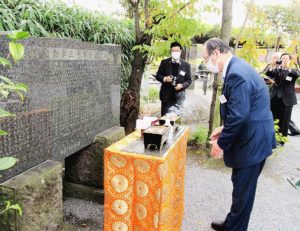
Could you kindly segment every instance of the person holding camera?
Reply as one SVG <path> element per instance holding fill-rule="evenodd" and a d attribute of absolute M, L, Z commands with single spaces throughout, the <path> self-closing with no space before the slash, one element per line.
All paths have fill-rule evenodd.
<path fill-rule="evenodd" d="M 181 113 L 182 108 L 185 97 L 185 90 L 189 87 L 192 82 L 191 75 L 191 68 L 189 63 L 180 58 L 182 50 L 181 44 L 177 42 L 173 42 L 170 47 L 171 57 L 167 59 L 161 61 L 158 71 L 155 77 L 158 81 L 162 83 L 160 91 L 161 109 L 161 116 L 164 116 L 165 114 L 173 112 L 177 114 Z M 174 109 L 174 111 L 171 110 Z"/>
<path fill-rule="evenodd" d="M 274 120 L 279 119 L 279 130 L 285 138 L 288 134 L 288 131 L 293 105 L 297 104 L 297 100 L 295 92 L 295 83 L 297 79 L 300 75 L 300 72 L 296 69 L 290 68 L 290 63 L 292 58 L 290 54 L 284 52 L 280 57 L 280 61 L 277 61 L 275 66 L 271 66 L 265 73 L 266 75 L 270 77 L 270 81 L 272 85 L 270 94 L 271 104 L 271 110 L 273 114 Z M 284 141 L 280 144 L 284 145 Z"/>

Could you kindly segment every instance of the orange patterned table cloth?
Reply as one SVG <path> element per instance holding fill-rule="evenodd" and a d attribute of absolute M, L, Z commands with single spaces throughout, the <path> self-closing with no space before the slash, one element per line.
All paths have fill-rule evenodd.
<path fill-rule="evenodd" d="M 181 131 L 176 138 L 173 143 L 165 152 L 162 156 L 156 156 L 144 154 L 126 152 L 122 150 L 131 143 L 141 139 L 140 131 L 136 131 L 106 149 L 104 157 L 104 189 L 105 193 L 104 218 L 104 231 L 153 231 L 157 230 L 166 231 L 180 231 L 182 222 L 184 209 L 184 183 L 187 141 L 189 129 L 183 126 Z"/>

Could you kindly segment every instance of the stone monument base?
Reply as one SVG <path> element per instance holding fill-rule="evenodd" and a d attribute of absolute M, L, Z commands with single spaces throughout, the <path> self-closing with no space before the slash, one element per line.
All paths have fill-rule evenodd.
<path fill-rule="evenodd" d="M 104 204 L 104 190 L 96 187 L 82 185 L 80 184 L 72 183 L 65 181 L 64 182 L 64 186 L 63 188 L 64 196 L 81 199 L 98 203 Z"/>
<path fill-rule="evenodd" d="M 125 132 L 123 127 L 115 126 L 99 134 L 95 137 L 93 144 L 66 158 L 65 161 L 64 191 L 64 196 L 95 201 L 93 202 L 103 203 L 103 191 L 100 189 L 103 189 L 103 179 L 104 175 L 103 168 L 103 157 L 104 149 L 119 140 L 125 136 Z"/>
<path fill-rule="evenodd" d="M 59 231 L 63 229 L 63 212 L 62 189 L 62 164 L 59 162 L 48 160 L 28 170 L 19 175 L 0 184 L 0 203 L 6 201 L 10 201 L 11 204 L 19 204 L 22 209 L 23 215 L 19 215 L 16 210 L 10 210 L 0 216 L 0 224 L 1 230 L 18 231 L 39 231 L 43 230 L 54 231 Z M 2 204 L 0 208 L 4 208 Z"/>

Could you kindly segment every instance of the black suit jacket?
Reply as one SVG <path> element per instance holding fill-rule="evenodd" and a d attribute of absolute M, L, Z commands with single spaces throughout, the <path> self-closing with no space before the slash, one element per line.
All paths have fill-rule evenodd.
<path fill-rule="evenodd" d="M 285 106 L 292 106 L 296 104 L 297 104 L 297 100 L 295 92 L 295 83 L 297 79 L 300 75 L 300 72 L 296 69 L 289 69 L 273 68 L 275 69 L 270 69 L 266 71 L 266 75 L 272 78 L 275 82 L 271 88 L 270 98 L 272 99 L 273 98 L 277 95 L 279 91 L 281 91 L 281 95 Z"/>
<path fill-rule="evenodd" d="M 171 66 L 172 60 L 173 59 L 169 58 L 168 59 L 162 60 L 159 67 L 156 77 L 157 80 L 162 83 L 160 93 L 160 100 L 164 101 L 168 101 L 170 98 L 174 98 L 175 96 L 176 91 L 174 87 L 171 83 L 165 82 L 163 81 L 164 77 L 172 75 L 171 74 Z M 178 74 L 176 83 L 179 84 L 179 83 L 183 85 L 183 89 L 179 90 L 181 91 L 185 91 L 184 90 L 189 87 L 192 82 L 191 75 L 191 69 L 190 64 L 185 61 L 182 59 L 180 59 L 179 64 Z"/>

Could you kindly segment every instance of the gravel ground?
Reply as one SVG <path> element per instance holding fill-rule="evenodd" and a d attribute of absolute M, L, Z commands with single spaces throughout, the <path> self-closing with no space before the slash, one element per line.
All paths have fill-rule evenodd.
<path fill-rule="evenodd" d="M 99 231 L 103 230 L 103 225 L 104 215 L 103 213 L 104 209 L 103 205 L 96 203 L 91 202 L 78 199 L 70 198 L 66 198 L 64 202 L 64 210 L 66 223 L 70 224 L 76 227 L 78 227 L 73 230 L 80 231 Z"/>
<path fill-rule="evenodd" d="M 267 160 L 265 167 L 259 179 L 254 207 L 252 213 L 248 231 L 299 231 L 300 227 L 299 223 L 300 217 L 300 190 L 296 190 L 286 179 L 289 176 L 296 176 L 300 178 L 300 171 L 296 169 L 300 167 L 300 152 L 296 145 L 300 142 L 300 136 L 295 137 L 289 137 L 289 142 L 285 145 L 283 149 L 278 151 Z M 232 184 L 230 179 L 231 175 L 231 169 L 225 167 L 222 161 L 218 161 L 210 159 L 207 160 L 199 155 L 195 155 L 195 151 L 189 150 L 186 169 L 185 190 L 185 214 L 182 227 L 182 231 L 207 231 L 211 230 L 210 223 L 215 220 L 223 220 L 230 209 L 231 201 Z M 77 226 L 77 231 L 98 231 L 102 230 L 103 222 L 103 205 L 93 203 L 80 200 L 67 198 L 64 203 L 65 207 L 65 215 L 67 222 Z M 300 127 L 300 104 L 294 107 L 292 118 Z M 300 94 L 298 94 L 298 100 L 300 103 Z"/>

